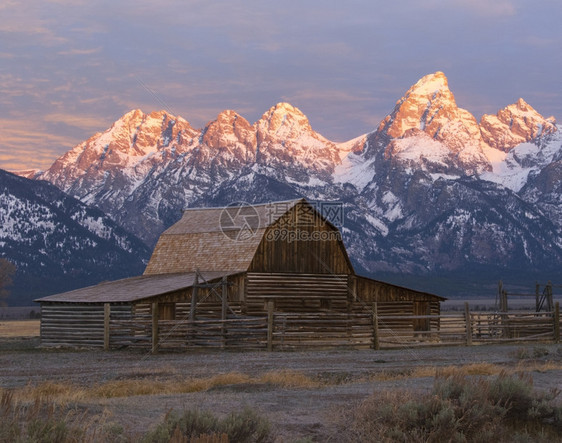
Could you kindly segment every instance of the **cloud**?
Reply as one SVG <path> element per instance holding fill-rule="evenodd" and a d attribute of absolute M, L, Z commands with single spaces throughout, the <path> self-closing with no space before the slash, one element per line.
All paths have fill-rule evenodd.
<path fill-rule="evenodd" d="M 87 116 L 75 114 L 56 113 L 52 113 L 44 116 L 43 121 L 51 123 L 60 123 L 82 129 L 90 131 L 95 130 L 99 130 L 106 124 L 105 120 L 98 117 L 92 116 Z"/>
<path fill-rule="evenodd" d="M 97 47 L 99 48 L 85 49 L 78 49 L 78 48 L 62 51 L 60 51 L 56 54 L 61 55 L 67 56 L 82 55 L 90 55 L 101 52 L 101 47 Z"/>
<path fill-rule="evenodd" d="M 469 10 L 471 10 L 480 15 L 490 17 L 512 16 L 516 14 L 517 10 L 513 2 L 506 0 L 496 0 L 492 1 L 488 0 L 460 0 L 459 3 Z"/>
<path fill-rule="evenodd" d="M 529 35 L 523 36 L 520 40 L 522 44 L 535 48 L 540 49 L 549 49 L 554 47 L 558 43 L 555 39 L 549 38 L 540 37 L 536 35 Z"/>
<path fill-rule="evenodd" d="M 514 1 L 510 0 L 427 0 L 424 2 L 415 2 L 423 7 L 434 9 L 452 8 L 456 9 L 459 8 L 475 14 L 482 17 L 494 18 L 503 17 L 509 17 L 515 15 L 517 12 L 517 8 Z"/>
<path fill-rule="evenodd" d="M 26 169 L 33 168 L 44 169 L 48 167 L 64 152 L 81 141 L 74 137 L 63 135 L 56 133 L 50 132 L 39 123 L 38 125 L 33 125 L 27 120 L 19 119 L 6 119 L 0 118 L 0 168 L 5 169 Z"/>

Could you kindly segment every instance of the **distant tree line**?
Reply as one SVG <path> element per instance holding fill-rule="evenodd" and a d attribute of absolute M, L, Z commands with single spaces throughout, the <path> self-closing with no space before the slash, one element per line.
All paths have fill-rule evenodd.
<path fill-rule="evenodd" d="M 13 281 L 12 278 L 15 273 L 16 269 L 15 265 L 6 259 L 0 258 L 0 306 L 5 306 L 6 302 L 9 292 L 8 288 L 12 285 Z"/>

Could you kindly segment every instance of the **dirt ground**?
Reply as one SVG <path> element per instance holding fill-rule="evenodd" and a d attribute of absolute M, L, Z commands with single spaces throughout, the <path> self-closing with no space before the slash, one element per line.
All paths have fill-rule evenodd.
<path fill-rule="evenodd" d="M 92 386 L 115 380 L 181 380 L 187 378 L 200 378 L 235 372 L 257 377 L 271 371 L 280 370 L 297 371 L 310 377 L 328 382 L 319 387 L 309 388 L 283 388 L 269 384 L 238 384 L 219 386 L 206 391 L 183 394 L 134 396 L 104 399 L 94 398 L 80 401 L 80 405 L 93 413 L 105 413 L 113 420 L 122 424 L 128 433 L 143 433 L 156 423 L 171 409 L 195 408 L 213 411 L 220 416 L 249 406 L 268 418 L 273 425 L 278 441 L 282 442 L 308 438 L 315 441 L 338 441 L 337 416 L 377 390 L 404 388 L 423 391 L 431 389 L 435 377 L 390 377 L 380 382 L 380 374 L 400 374 L 415 368 L 439 368 L 480 363 L 490 363 L 513 369 L 525 363 L 530 370 L 536 389 L 562 388 L 562 344 L 528 344 L 461 347 L 408 348 L 376 351 L 339 350 L 300 352 L 255 352 L 243 353 L 225 352 L 152 354 L 126 351 L 89 351 L 43 350 L 38 347 L 38 338 L 0 338 L 0 387 L 10 389 L 47 382 L 70 383 L 83 387 Z M 539 369 L 547 362 L 553 363 L 557 369 Z"/>

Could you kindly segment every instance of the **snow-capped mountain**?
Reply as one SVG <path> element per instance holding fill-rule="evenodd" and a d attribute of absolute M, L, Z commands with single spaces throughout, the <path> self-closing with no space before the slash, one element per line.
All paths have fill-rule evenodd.
<path fill-rule="evenodd" d="M 303 196 L 315 200 L 342 200 L 347 206 L 347 217 L 342 230 L 353 262 L 368 273 L 391 272 L 432 273 L 491 266 L 501 269 L 524 270 L 542 269 L 560 273 L 562 261 L 562 217 L 561 202 L 562 137 L 553 117 L 545 118 L 522 99 L 492 115 L 484 115 L 479 123 L 469 111 L 459 108 L 444 73 L 438 72 L 422 77 L 404 95 L 374 131 L 345 143 L 334 143 L 314 131 L 304 113 L 287 103 L 276 104 L 252 125 L 235 111 L 224 111 L 202 129 L 195 129 L 185 120 L 162 111 L 146 115 L 138 110 L 127 113 L 105 132 L 97 134 L 65 154 L 46 171 L 37 175 L 86 203 L 97 207 L 152 246 L 162 230 L 179 219 L 183 207 L 226 204 L 236 201 L 260 202 Z"/>
<path fill-rule="evenodd" d="M 163 111 L 145 114 L 138 110 L 127 113 L 105 132 L 94 136 L 74 148 L 60 158 L 46 171 L 37 175 L 39 179 L 47 180 L 66 192 L 101 209 L 148 243 L 153 245 L 161 231 L 181 217 L 181 209 L 215 191 L 224 182 L 252 170 L 292 183 L 324 184 L 331 181 L 331 176 L 342 155 L 337 145 L 313 131 L 306 117 L 301 111 L 286 103 L 280 103 L 269 110 L 253 125 L 233 111 L 223 111 L 202 130 L 194 130 L 188 122 L 180 117 L 170 115 Z"/>
<path fill-rule="evenodd" d="M 125 231 L 98 209 L 92 208 L 64 193 L 54 186 L 46 182 L 30 180 L 0 170 L 0 257 L 6 258 L 16 265 L 17 270 L 11 303 L 29 303 L 34 297 L 63 289 L 69 289 L 99 282 L 100 280 L 117 278 L 141 273 L 149 253 L 147 246 L 137 238 Z"/>
<path fill-rule="evenodd" d="M 393 158 L 405 165 L 412 163 L 423 163 L 429 171 L 453 173 L 473 174 L 489 169 L 489 163 L 483 151 L 483 141 L 477 121 L 468 111 L 457 107 L 453 94 L 449 89 L 447 79 L 441 71 L 424 77 L 411 87 L 397 103 L 393 111 L 383 119 L 376 132 L 376 137 L 371 138 L 371 145 L 367 155 L 382 145 L 386 150 L 386 158 Z"/>

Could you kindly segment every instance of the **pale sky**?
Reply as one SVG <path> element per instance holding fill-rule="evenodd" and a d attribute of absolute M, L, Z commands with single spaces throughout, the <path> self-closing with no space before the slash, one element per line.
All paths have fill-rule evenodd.
<path fill-rule="evenodd" d="M 344 141 L 374 130 L 402 94 L 422 76 L 439 70 L 445 72 L 458 104 L 479 118 L 484 113 L 493 113 L 522 97 L 543 115 L 562 119 L 562 3 L 558 0 L 406 0 L 386 1 L 364 0 L 286 0 L 282 2 L 270 0 L 133 0 L 2 0 L 0 7 L 0 169 L 45 168 L 74 145 L 103 130 L 130 109 L 139 108 L 146 112 L 163 109 L 186 119 L 196 128 L 202 127 L 224 109 L 234 109 L 252 123 L 274 104 L 284 100 L 304 111 L 314 129 L 333 141 Z"/>

